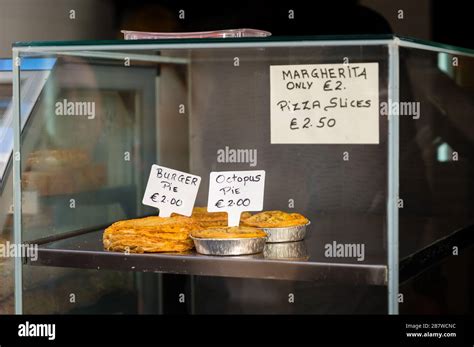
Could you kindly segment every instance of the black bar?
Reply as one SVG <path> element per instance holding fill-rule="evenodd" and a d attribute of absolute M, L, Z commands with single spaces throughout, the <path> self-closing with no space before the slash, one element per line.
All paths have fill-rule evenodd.
<path fill-rule="evenodd" d="M 27 344 L 42 343 L 97 343 L 106 344 L 129 343 L 137 344 L 190 343 L 220 344 L 231 343 L 287 343 L 296 344 L 308 342 L 314 345 L 323 343 L 336 344 L 344 343 L 353 344 L 357 343 L 385 345 L 418 345 L 422 344 L 455 346 L 456 345 L 472 345 L 474 339 L 473 328 L 473 316 L 308 316 L 146 316 L 46 316 L 36 315 L 34 316 L 0 316 L 0 345 L 23 343 Z M 32 330 L 32 324 L 54 324 L 54 341 L 52 333 L 41 337 L 18 336 L 20 331 L 39 331 Z M 450 337 L 422 336 L 427 333 L 456 334 Z M 420 333 L 419 337 L 407 336 L 407 333 Z"/>

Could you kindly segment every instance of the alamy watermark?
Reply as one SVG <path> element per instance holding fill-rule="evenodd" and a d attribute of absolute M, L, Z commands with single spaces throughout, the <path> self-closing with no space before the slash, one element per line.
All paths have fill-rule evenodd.
<path fill-rule="evenodd" d="M 34 262 L 38 259 L 38 244 L 19 244 L 11 243 L 8 241 L 3 244 L 0 244 L 0 258 L 9 258 L 18 257 L 27 258 Z"/>
<path fill-rule="evenodd" d="M 393 115 L 406 116 L 410 116 L 414 119 L 420 119 L 420 102 L 405 101 L 403 102 L 395 102 L 390 99 L 386 102 L 381 102 L 379 107 L 380 111 L 380 115 L 385 116 Z"/>
<path fill-rule="evenodd" d="M 233 149 L 226 146 L 224 147 L 226 148 L 217 150 L 217 163 L 248 163 L 250 167 L 255 167 L 257 164 L 257 149 Z"/>
<path fill-rule="evenodd" d="M 327 243 L 324 247 L 325 251 L 324 253 L 325 257 L 330 258 L 356 258 L 357 261 L 365 261 L 365 245 L 362 243 L 339 243 L 334 241 L 331 243 Z"/>
<path fill-rule="evenodd" d="M 86 119 L 95 119 L 96 113 L 95 102 L 81 101 L 71 101 L 64 99 L 55 103 L 55 114 L 59 116 L 83 116 L 88 118 Z"/>
<path fill-rule="evenodd" d="M 55 340 L 56 334 L 56 325 L 53 323 L 43 324 L 31 323 L 27 320 L 25 323 L 19 324 L 18 329 L 18 337 L 45 337 L 49 340 Z"/>

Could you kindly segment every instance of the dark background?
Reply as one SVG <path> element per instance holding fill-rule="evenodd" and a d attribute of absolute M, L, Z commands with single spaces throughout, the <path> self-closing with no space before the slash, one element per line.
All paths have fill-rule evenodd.
<path fill-rule="evenodd" d="M 470 1 L 448 0 L 369 0 L 287 1 L 277 4 L 267 1 L 212 1 L 94 0 L 0 0 L 0 57 L 11 57 L 11 43 L 17 41 L 47 40 L 110 39 L 121 38 L 120 29 L 152 31 L 192 31 L 237 28 L 252 28 L 268 30 L 275 35 L 307 35 L 376 34 L 391 33 L 466 47 L 474 48 Z M 185 19 L 178 19 L 178 13 L 181 9 L 185 10 Z M 294 11 L 294 19 L 287 18 L 290 9 Z M 71 19 L 69 15 L 71 10 L 75 10 L 75 18 Z M 403 18 L 399 18 L 399 10 L 403 10 Z"/>
<path fill-rule="evenodd" d="M 203 1 L 121 1 L 117 7 L 117 21 L 123 24 L 132 13 L 138 14 L 145 9 L 158 11 L 165 8 L 170 14 L 177 13 L 181 9 L 185 9 L 187 19 L 178 21 L 178 28 L 186 31 L 249 27 L 268 30 L 274 35 L 333 35 L 356 34 L 376 34 L 393 33 L 455 45 L 474 48 L 474 42 L 469 1 L 398 1 L 380 0 L 370 1 L 336 0 L 334 1 L 286 1 L 279 4 L 272 4 L 262 1 L 243 1 L 214 3 Z M 149 23 L 149 30 L 163 30 L 160 22 Z M 288 19 L 289 8 L 295 11 L 294 19 Z M 403 19 L 398 18 L 399 10 L 403 10 Z M 144 24 L 136 29 L 143 28 Z"/>

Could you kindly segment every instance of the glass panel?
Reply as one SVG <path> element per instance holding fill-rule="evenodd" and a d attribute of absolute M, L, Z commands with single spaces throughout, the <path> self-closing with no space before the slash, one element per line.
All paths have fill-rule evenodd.
<path fill-rule="evenodd" d="M 472 181 L 474 165 L 472 150 L 474 143 L 474 58 L 456 54 L 451 54 L 408 48 L 400 48 L 400 112 L 400 196 L 403 200 L 403 206 L 400 210 L 400 261 L 420 250 L 433 244 L 440 244 L 430 253 L 435 254 L 458 255 L 465 261 L 457 260 L 445 261 L 404 284 L 401 288 L 409 304 L 400 306 L 402 313 L 468 313 L 470 308 L 460 303 L 467 303 L 472 290 L 466 280 L 473 263 L 467 260 L 473 253 L 472 248 L 463 251 L 467 240 L 457 235 L 455 241 L 447 242 L 440 240 L 474 223 L 474 191 Z"/>
<path fill-rule="evenodd" d="M 12 59 L 0 59 L 0 313 L 13 313 L 13 293 L 14 283 L 13 279 L 14 265 L 12 248 L 13 242 L 13 191 L 12 176 L 13 130 L 13 107 L 12 98 L 13 84 Z M 23 125 L 30 115 L 32 106 L 39 94 L 54 62 L 35 59 L 28 59 L 25 64 L 20 85 L 22 92 L 21 100 Z"/>
<path fill-rule="evenodd" d="M 145 129 L 154 129 L 154 100 L 155 67 L 145 66 L 118 69 L 114 60 L 108 66 L 90 59 L 71 57 L 60 57 L 53 74 L 46 84 L 35 106 L 34 115 L 27 125 L 22 144 L 22 186 L 24 193 L 30 192 L 38 196 L 32 219 L 23 211 L 23 239 L 27 241 L 69 231 L 105 224 L 118 219 L 137 215 L 138 190 L 143 187 L 143 168 L 139 162 L 153 154 L 154 140 Z M 77 116 L 68 116 L 68 107 L 71 103 L 79 107 Z M 152 151 L 144 151 L 142 141 L 151 147 Z"/>
<path fill-rule="evenodd" d="M 12 241 L 12 211 L 11 207 L 12 201 L 12 180 L 11 175 L 3 174 L 8 163 L 11 152 L 7 151 L 8 143 L 12 144 L 13 139 L 12 136 L 11 124 L 6 122 L 7 113 L 11 106 L 12 90 L 12 82 L 11 71 L 4 71 L 7 69 L 2 69 L 1 59 L 0 61 L 0 247 L 5 250 Z M 13 285 L 13 273 L 14 267 L 12 258 L 0 255 L 0 314 L 11 314 L 14 312 L 13 297 L 14 286 Z"/>
<path fill-rule="evenodd" d="M 270 119 L 268 115 L 270 94 L 269 83 L 269 65 L 328 64 L 339 63 L 347 56 L 350 63 L 379 62 L 379 101 L 385 101 L 387 96 L 387 50 L 385 46 L 367 47 L 361 46 L 339 47 L 275 48 L 263 50 L 246 50 L 193 51 L 191 70 L 193 85 L 202 87 L 192 89 L 193 112 L 191 119 L 191 170 L 205 176 L 209 170 L 243 170 L 247 165 L 215 162 L 218 149 L 231 148 L 256 148 L 258 152 L 258 168 L 266 169 L 267 175 L 264 210 L 276 209 L 287 210 L 290 202 L 295 201 L 295 211 L 305 214 L 312 222 L 311 228 L 312 236 L 305 240 L 309 261 L 320 262 L 334 261 L 347 262 L 348 258 L 332 259 L 325 256 L 326 246 L 334 242 L 342 244 L 360 244 L 365 246 L 365 261 L 386 264 L 386 240 L 387 117 L 380 117 L 380 145 L 286 145 L 270 144 Z M 294 313 L 356 313 L 362 302 L 354 299 L 351 305 L 342 304 L 340 300 L 345 290 L 357 290 L 352 286 L 332 287 L 288 281 L 232 280 L 217 278 L 199 278 L 196 282 L 196 313 L 230 313 L 235 311 L 245 313 L 269 312 Z M 287 297 L 289 292 L 303 299 L 302 306 L 289 304 L 281 297 Z M 207 180 L 203 181 L 198 200 L 201 205 L 207 202 Z M 237 68 L 228 62 L 238 55 L 243 63 Z M 362 297 L 371 291 L 371 287 L 363 286 L 359 289 Z M 386 311 L 385 303 L 386 293 L 382 291 L 383 299 L 378 299 L 383 303 L 378 312 Z M 326 305 L 318 305 L 316 297 L 325 298 Z M 222 88 L 222 82 L 225 78 L 228 88 Z M 206 295 L 210 292 L 221 295 Z"/>
<path fill-rule="evenodd" d="M 462 47 L 436 42 L 409 37 L 403 37 L 397 36 L 401 41 L 401 46 L 414 44 L 418 45 L 420 49 L 433 50 L 440 52 L 447 51 L 453 51 L 458 54 L 469 55 L 474 55 L 474 50 Z"/>
<path fill-rule="evenodd" d="M 24 286 L 23 309 L 25 314 L 137 314 L 140 300 L 137 296 L 138 292 L 134 282 L 134 273 L 115 272 L 111 271 L 83 270 L 49 267 L 37 267 L 25 267 L 23 286 Z"/>
<path fill-rule="evenodd" d="M 142 205 L 141 201 L 151 165 L 155 163 L 202 176 L 202 182 L 195 205 L 205 206 L 207 202 L 209 171 L 266 170 L 264 209 L 303 213 L 311 220 L 310 235 L 298 245 L 301 253 L 293 259 L 246 259 L 270 264 L 266 273 L 258 275 L 258 279 L 227 279 L 225 263 L 216 278 L 186 276 L 186 286 L 193 288 L 194 312 L 257 312 L 251 304 L 271 292 L 275 292 L 264 301 L 276 312 L 311 313 L 386 313 L 385 267 L 386 263 L 387 144 L 387 116 L 381 113 L 378 122 L 379 144 L 270 144 L 270 65 L 378 63 L 378 102 L 387 102 L 388 66 L 386 45 L 313 46 L 294 46 L 289 43 L 280 47 L 263 47 L 233 48 L 157 49 L 153 48 L 108 50 L 106 46 L 96 50 L 32 53 L 35 57 L 56 58 L 56 64 L 37 101 L 22 136 L 22 194 L 34 203 L 22 213 L 22 236 L 24 241 L 47 244 L 47 248 L 67 247 L 65 255 L 73 249 L 103 253 L 101 239 L 103 228 L 120 219 L 156 214 L 156 210 Z M 333 263 L 361 265 L 365 282 L 354 284 L 341 274 L 340 283 L 301 283 L 300 272 L 308 266 Z M 38 277 L 62 298 L 66 292 L 61 289 L 62 278 L 72 276 L 87 279 L 91 270 L 54 270 L 26 264 L 24 277 Z M 318 297 L 326 299 L 323 307 L 316 300 L 304 308 L 302 304 L 288 307 L 281 303 L 280 294 L 292 289 L 307 300 Z M 219 151 L 243 149 L 256 154 L 253 160 L 238 162 L 218 159 Z M 285 273 L 285 280 L 268 280 L 272 272 L 294 261 L 296 273 Z M 328 248 L 353 244 L 356 254 L 327 253 Z M 189 273 L 202 256 L 191 253 L 188 268 L 180 271 Z M 374 285 L 371 266 L 380 267 L 382 281 Z M 78 267 L 94 267 L 90 257 L 78 261 Z M 357 300 L 341 301 L 342 297 L 357 291 Z M 373 309 L 361 310 L 370 296 L 374 301 Z M 120 277 L 124 284 L 131 277 L 127 267 Z M 64 240 L 71 232 L 91 235 Z M 220 287 L 221 296 L 215 298 L 207 294 Z M 36 312 L 32 304 L 25 302 L 25 312 Z M 143 279 L 134 277 L 135 285 L 141 288 Z M 227 258 L 229 268 L 234 266 L 237 259 Z M 180 262 L 180 255 L 165 255 Z M 25 296 L 32 290 L 25 284 Z"/>
<path fill-rule="evenodd" d="M 296 36 L 283 36 L 255 37 L 229 38 L 208 38 L 186 39 L 133 40 L 120 40 L 72 41 L 51 41 L 17 42 L 13 44 L 13 47 L 53 47 L 58 48 L 76 46 L 102 47 L 107 50 L 107 46 L 120 46 L 127 50 L 126 46 L 146 45 L 148 50 L 153 46 L 174 45 L 179 49 L 181 45 L 189 43 L 194 44 L 201 45 L 209 43 L 217 46 L 222 43 L 245 43 L 260 42 L 264 44 L 270 42 L 287 42 L 290 46 L 292 42 L 305 41 L 331 41 L 354 40 L 366 41 L 383 40 L 388 40 L 393 39 L 394 35 L 384 34 L 382 35 L 318 35 Z"/>
<path fill-rule="evenodd" d="M 461 54 L 470 55 L 474 55 L 474 50 L 462 47 L 411 37 L 387 34 L 379 35 L 320 35 L 298 36 L 272 36 L 261 38 L 256 37 L 236 38 L 209 38 L 187 39 L 133 40 L 112 40 L 80 41 L 50 41 L 18 42 L 14 43 L 13 47 L 55 47 L 57 48 L 75 46 L 93 46 L 97 47 L 137 45 L 175 45 L 178 49 L 181 44 L 205 44 L 209 43 L 213 44 L 246 42 L 246 43 L 257 42 L 288 42 L 288 43 L 300 41 L 340 41 L 355 40 L 362 41 L 387 40 L 399 39 L 402 46 L 405 45 L 419 45 L 421 49 L 441 51 L 451 50 Z"/>
<path fill-rule="evenodd" d="M 2 184 L 0 191 L 0 272 L 0 314 L 14 314 L 14 308 L 13 298 L 14 288 L 14 282 L 13 278 L 14 274 L 14 258 L 10 256 L 8 251 L 12 243 L 13 233 L 12 186 L 12 174 L 7 174 Z"/>

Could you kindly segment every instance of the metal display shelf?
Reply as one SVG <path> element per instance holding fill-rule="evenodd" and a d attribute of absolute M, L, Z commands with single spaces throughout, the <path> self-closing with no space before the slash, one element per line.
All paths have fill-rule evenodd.
<path fill-rule="evenodd" d="M 307 281 L 330 283 L 345 283 L 353 285 L 368 285 L 387 286 L 386 253 L 378 243 L 366 246 L 364 261 L 359 261 L 355 258 L 326 257 L 325 252 L 325 245 L 334 242 L 334 227 L 339 227 L 342 220 L 334 217 L 321 218 L 311 226 L 321 229 L 319 233 L 312 229 L 309 236 L 298 245 L 302 252 L 301 257 L 293 259 L 273 259 L 264 258 L 269 252 L 245 256 L 206 256 L 191 252 L 184 254 L 129 254 L 105 251 L 102 244 L 103 228 L 81 230 L 45 239 L 28 242 L 39 244 L 37 261 L 27 260 L 30 265 L 78 268 L 89 269 L 168 273 L 191 275 L 269 279 Z M 379 220 L 368 223 L 364 221 L 365 226 L 380 227 Z"/>
<path fill-rule="evenodd" d="M 266 253 L 244 256 L 207 256 L 191 252 L 183 254 L 176 253 L 160 254 L 129 254 L 105 251 L 102 245 L 103 228 L 80 230 L 61 235 L 28 242 L 30 244 L 39 244 L 37 261 L 27 260 L 30 265 L 106 270 L 169 273 L 191 275 L 248 278 L 289 280 L 323 282 L 328 284 L 337 283 L 345 283 L 353 285 L 366 285 L 387 286 L 387 266 L 383 263 L 387 256 L 382 252 L 375 252 L 376 244 L 368 245 L 364 261 L 360 262 L 353 258 L 329 258 L 324 255 L 324 248 L 335 236 L 333 232 L 312 234 L 305 240 L 300 242 L 301 248 L 305 250 L 305 256 L 295 260 L 266 258 Z M 458 245 L 461 251 L 474 245 L 473 231 L 474 225 L 457 230 L 445 237 L 438 239 L 420 250 L 401 259 L 400 269 L 402 282 L 415 277 L 451 255 L 452 244 Z M 342 222 L 334 217 L 322 217 L 315 224 L 324 229 L 340 227 Z M 357 218 L 349 218 L 359 226 L 377 226 L 379 221 Z"/>

